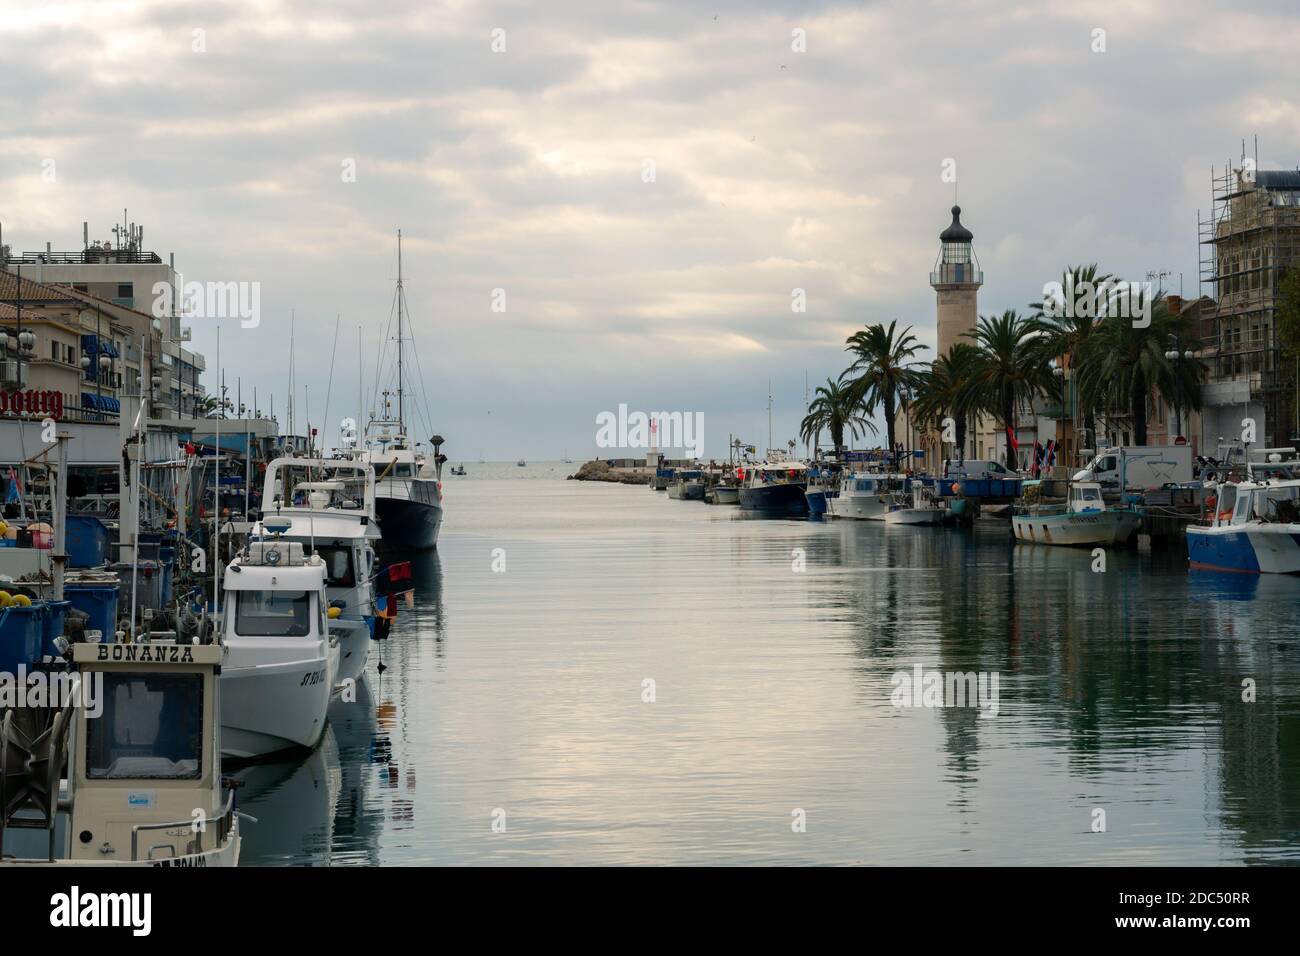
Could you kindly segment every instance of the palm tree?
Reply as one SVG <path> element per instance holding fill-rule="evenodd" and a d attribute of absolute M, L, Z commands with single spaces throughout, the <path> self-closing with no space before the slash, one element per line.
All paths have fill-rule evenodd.
<path fill-rule="evenodd" d="M 1048 307 L 1046 292 L 1043 300 L 1029 304 L 1034 311 L 1033 318 L 1044 324 L 1052 341 L 1051 348 L 1053 356 L 1068 356 L 1069 368 L 1077 373 L 1086 359 L 1086 355 L 1097 321 L 1096 308 L 1078 309 L 1075 302 L 1068 302 L 1068 308 L 1062 308 L 1060 302 Z M 1098 264 L 1068 266 L 1062 275 L 1061 286 L 1064 292 L 1077 294 L 1080 289 L 1093 289 L 1095 301 L 1109 298 L 1108 292 L 1115 286 L 1112 274 L 1098 274 Z M 1094 420 L 1095 406 L 1086 401 L 1076 382 L 1077 413 L 1080 419 L 1082 433 L 1095 439 Z"/>
<path fill-rule="evenodd" d="M 1148 403 L 1157 392 L 1168 402 L 1190 410 L 1201 409 L 1200 385 L 1206 370 L 1200 361 L 1166 358 L 1166 352 L 1173 344 L 1194 339 L 1189 320 L 1184 315 L 1171 313 L 1163 292 L 1157 292 L 1150 303 L 1149 323 L 1140 323 L 1133 316 L 1138 314 L 1140 302 L 1129 303 L 1128 309 L 1111 309 L 1093 331 L 1086 360 L 1081 370 L 1081 390 L 1097 406 L 1131 417 L 1135 444 L 1142 445 L 1147 441 Z"/>
<path fill-rule="evenodd" d="M 973 386 L 979 366 L 980 352 L 974 345 L 963 342 L 952 344 L 947 355 L 940 355 L 928 370 L 921 373 L 912 413 L 920 427 L 943 430 L 945 419 L 952 418 L 954 425 L 954 448 L 964 460 L 965 439 L 970 421 L 980 410 L 977 391 Z"/>
<path fill-rule="evenodd" d="M 911 326 L 897 333 L 895 320 L 886 328 L 879 323 L 867 327 L 846 339 L 846 350 L 856 356 L 853 364 L 841 374 L 840 381 L 848 383 L 849 402 L 861 407 L 867 415 L 873 415 L 878 407 L 882 407 L 891 459 L 895 457 L 895 415 L 905 391 L 919 383 L 919 375 L 911 360 L 925 347 L 911 333 Z"/>
<path fill-rule="evenodd" d="M 194 403 L 194 414 L 196 418 L 210 417 L 217 408 L 220 401 L 214 396 L 208 395 L 204 395 L 195 398 Z"/>
<path fill-rule="evenodd" d="M 1057 393 L 1057 383 L 1049 364 L 1052 346 L 1047 326 L 1033 316 L 1022 316 L 1014 310 L 1006 310 L 1002 316 L 980 316 L 976 329 L 967 335 L 973 339 L 980 352 L 971 388 L 977 405 L 988 410 L 1008 433 L 1009 437 L 1014 434 L 1017 408 L 1038 396 Z M 1008 468 L 1014 470 L 1019 466 L 1010 439 L 1007 443 L 1006 460 Z"/>
<path fill-rule="evenodd" d="M 865 416 L 861 405 L 850 401 L 849 389 L 840 383 L 828 378 L 825 386 L 817 386 L 815 396 L 808 406 L 808 412 L 801 424 L 801 439 L 816 448 L 822 429 L 829 431 L 837 458 L 845 446 L 845 435 L 846 429 L 852 438 L 857 438 L 868 430 L 874 434 L 877 430 L 873 423 Z"/>

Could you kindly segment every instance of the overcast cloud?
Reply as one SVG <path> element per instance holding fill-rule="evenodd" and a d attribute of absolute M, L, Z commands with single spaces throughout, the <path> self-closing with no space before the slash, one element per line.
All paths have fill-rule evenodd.
<path fill-rule="evenodd" d="M 403 229 L 408 297 L 434 429 L 447 437 L 452 459 L 593 455 L 596 414 L 618 407 L 704 412 L 707 454 L 724 455 L 728 432 L 764 444 L 768 378 L 774 383 L 777 443 L 796 434 L 807 374 L 814 385 L 844 368 L 843 339 L 863 323 L 897 318 L 934 343 L 934 297 L 927 280 L 955 198 L 986 273 L 980 312 L 1023 306 L 1069 263 L 1095 261 L 1127 279 L 1167 270 L 1171 289 L 1197 294 L 1196 210 L 1209 204 L 1210 174 L 1258 136 L 1262 169 L 1300 164 L 1300 25 L 1293 3 L 1161 2 L 628 3 L 172 2 L 0 3 L 0 52 L 6 95 L 0 114 L 0 215 L 6 241 L 18 249 L 79 248 L 83 219 L 103 239 L 126 206 L 153 250 L 174 253 L 186 280 L 261 282 L 262 325 L 222 324 L 227 382 L 285 396 L 290 310 L 297 310 L 298 382 L 310 385 L 313 416 L 323 418 L 336 314 L 342 317 L 329 421 L 356 414 L 358 323 L 370 363 L 392 302 L 396 229 Z M 216 365 L 214 322 L 196 320 L 194 344 Z M 956 159 L 957 185 L 940 181 L 944 159 Z M 806 289 L 807 313 L 791 312 L 793 288 Z M 493 289 L 505 289 L 506 312 L 491 311 Z M 506 52 L 492 52 L 492 30 L 505 30 Z M 805 30 L 807 52 L 792 51 L 793 30 Z M 1095 28 L 1105 29 L 1106 52 L 1093 53 Z M 56 181 L 41 178 L 45 159 L 55 160 Z M 356 182 L 341 172 L 354 159 Z"/>

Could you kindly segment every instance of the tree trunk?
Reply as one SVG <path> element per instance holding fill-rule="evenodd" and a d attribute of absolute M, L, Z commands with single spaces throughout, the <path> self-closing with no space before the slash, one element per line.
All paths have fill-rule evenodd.
<path fill-rule="evenodd" d="M 1144 446 L 1147 442 L 1147 422 L 1146 409 L 1147 397 L 1144 378 L 1140 375 L 1136 375 L 1131 400 L 1134 429 L 1134 444 Z"/>
<path fill-rule="evenodd" d="M 1006 438 L 1006 465 L 1010 471 L 1015 472 L 1019 470 L 1018 457 L 1012 442 L 1012 438 L 1015 434 L 1014 411 L 1013 403 L 1009 398 L 1004 398 L 1003 407 L 1003 421 Z"/>
<path fill-rule="evenodd" d="M 895 412 L 893 395 L 886 391 L 884 402 L 889 460 L 893 465 L 892 470 L 897 472 L 897 455 L 895 441 Z"/>

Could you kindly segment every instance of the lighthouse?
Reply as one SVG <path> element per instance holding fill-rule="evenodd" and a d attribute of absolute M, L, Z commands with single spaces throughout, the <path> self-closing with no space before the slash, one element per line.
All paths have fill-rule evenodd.
<path fill-rule="evenodd" d="M 930 284 L 936 290 L 937 304 L 937 357 L 947 354 L 953 344 L 972 341 L 965 334 L 975 330 L 977 322 L 977 295 L 983 279 L 978 260 L 974 257 L 972 247 L 973 234 L 960 222 L 961 207 L 955 205 L 951 208 L 952 222 L 940 235 L 941 249 L 938 260 L 930 276 Z"/>

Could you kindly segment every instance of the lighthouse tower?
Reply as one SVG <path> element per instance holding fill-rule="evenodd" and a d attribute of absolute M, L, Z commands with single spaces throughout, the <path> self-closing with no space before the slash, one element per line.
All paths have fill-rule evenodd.
<path fill-rule="evenodd" d="M 973 235 L 960 221 L 961 207 L 954 205 L 951 210 L 953 222 L 940 234 L 941 250 L 939 258 L 930 276 L 930 283 L 937 295 L 937 357 L 947 354 L 953 344 L 970 341 L 964 333 L 973 332 L 977 323 L 977 294 L 982 282 L 982 272 L 972 250 Z"/>

